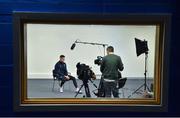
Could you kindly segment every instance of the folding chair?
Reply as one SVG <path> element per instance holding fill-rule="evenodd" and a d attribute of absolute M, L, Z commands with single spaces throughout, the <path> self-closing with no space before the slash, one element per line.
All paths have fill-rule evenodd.
<path fill-rule="evenodd" d="M 55 81 L 58 80 L 58 75 L 54 69 L 52 70 L 53 76 L 53 84 L 52 91 L 54 91 L 54 89 Z"/>
<path fill-rule="evenodd" d="M 118 81 L 118 89 L 121 89 L 122 91 L 123 99 L 125 97 L 123 88 L 126 82 L 127 78 L 126 77 L 124 78 L 120 78 Z"/>

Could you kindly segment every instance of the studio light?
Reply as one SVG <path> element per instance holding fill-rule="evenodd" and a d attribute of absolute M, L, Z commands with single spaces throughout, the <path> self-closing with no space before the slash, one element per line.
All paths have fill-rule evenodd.
<path fill-rule="evenodd" d="M 136 52 L 137 56 L 138 56 L 144 53 L 148 53 L 149 48 L 148 50 L 147 40 L 146 42 L 145 40 L 143 41 L 139 39 L 135 38 Z"/>
<path fill-rule="evenodd" d="M 145 40 L 143 41 L 139 39 L 135 38 L 136 52 L 137 56 L 138 56 L 144 53 L 145 55 L 145 66 L 144 70 L 145 68 L 144 73 L 144 83 L 139 87 L 130 95 L 127 97 L 129 98 L 134 94 L 138 92 L 142 87 L 144 87 L 144 91 L 146 91 L 147 88 L 149 92 L 150 90 L 147 85 L 147 65 L 148 51 L 149 51 L 148 46 L 148 42 Z"/>

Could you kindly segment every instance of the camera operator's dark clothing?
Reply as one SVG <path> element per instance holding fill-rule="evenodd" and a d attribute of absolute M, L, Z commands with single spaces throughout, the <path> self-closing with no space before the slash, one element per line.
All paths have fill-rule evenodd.
<path fill-rule="evenodd" d="M 122 76 L 121 75 L 120 70 L 121 72 L 124 68 L 123 64 L 120 57 L 114 54 L 110 54 L 104 57 L 103 58 L 100 69 L 102 73 L 103 82 L 103 86 L 105 91 L 105 97 L 111 97 L 111 93 L 112 93 L 114 97 L 119 97 L 118 89 L 117 87 L 118 83 L 116 82 L 118 82 L 118 78 Z"/>
<path fill-rule="evenodd" d="M 103 82 L 105 93 L 105 97 L 111 97 L 111 91 L 114 97 L 115 98 L 119 98 L 119 92 L 117 86 L 117 82 L 116 81 L 112 82 L 108 82 L 104 81 Z"/>
<path fill-rule="evenodd" d="M 66 68 L 66 63 L 58 61 L 55 65 L 55 71 L 57 75 L 57 79 L 60 81 L 61 80 L 60 88 L 61 87 L 62 87 L 65 82 L 71 80 L 72 80 L 75 87 L 77 88 L 78 87 L 77 84 L 75 77 L 68 75 L 67 66 Z M 69 76 L 70 79 L 68 80 L 66 80 L 64 76 Z"/>
<path fill-rule="evenodd" d="M 124 68 L 123 64 L 120 57 L 114 54 L 110 54 L 104 57 L 103 58 L 102 63 L 100 69 L 102 73 L 103 78 L 105 78 L 111 80 L 116 80 L 118 79 L 119 71 L 120 70 L 121 72 Z"/>

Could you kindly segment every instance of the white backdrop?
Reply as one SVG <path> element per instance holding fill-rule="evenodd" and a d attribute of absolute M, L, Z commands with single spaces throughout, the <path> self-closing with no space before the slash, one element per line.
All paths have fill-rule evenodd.
<path fill-rule="evenodd" d="M 106 43 L 113 46 L 115 50 L 115 54 L 121 56 L 125 68 L 121 75 L 128 77 L 144 77 L 144 53 L 138 57 L 136 55 L 136 51 L 134 37 L 138 38 L 142 40 L 147 39 L 149 48 L 148 63 L 147 65 L 148 69 L 148 77 L 154 77 L 154 68 L 155 38 L 156 26 L 147 26 L 125 25 L 68 25 L 64 25 L 56 24 L 58 25 L 48 24 L 27 24 L 27 60 L 28 78 L 52 78 L 52 70 L 55 64 L 59 59 L 59 55 L 63 54 L 66 56 L 66 60 L 68 71 L 72 73 L 72 75 L 76 76 L 76 64 L 79 62 L 84 63 L 92 67 L 92 70 L 97 74 L 101 74 L 99 70 L 99 66 L 94 65 L 94 60 L 98 55 L 103 56 L 103 47 L 94 45 L 82 44 L 76 44 L 75 50 L 70 50 L 71 45 L 73 44 L 76 39 L 78 39 L 81 41 L 99 43 Z"/>

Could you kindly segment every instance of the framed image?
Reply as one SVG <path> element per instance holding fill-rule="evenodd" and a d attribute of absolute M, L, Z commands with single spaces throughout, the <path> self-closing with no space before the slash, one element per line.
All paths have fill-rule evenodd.
<path fill-rule="evenodd" d="M 61 112 L 70 108 L 73 111 L 112 111 L 163 111 L 167 110 L 168 86 L 169 49 L 170 26 L 171 16 L 168 14 L 73 14 L 51 13 L 34 13 L 14 12 L 13 16 L 14 32 L 14 62 L 15 66 L 14 71 L 14 108 L 18 111 L 24 111 L 29 110 L 42 111 L 46 110 L 55 111 L 60 110 Z M 115 80 L 112 81 L 105 77 L 108 72 L 103 70 L 104 64 L 109 68 L 111 67 L 104 62 L 108 55 L 115 55 L 120 58 L 121 62 L 119 62 L 122 67 L 118 66 L 118 72 Z M 112 86 L 108 83 L 115 83 Z M 110 51 L 110 53 L 108 49 L 114 49 Z M 56 71 L 57 67 L 60 71 Z M 110 93 L 108 97 L 108 92 Z"/>

